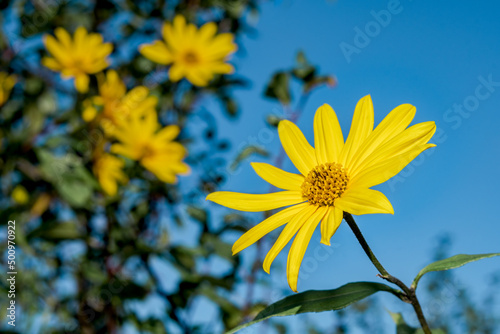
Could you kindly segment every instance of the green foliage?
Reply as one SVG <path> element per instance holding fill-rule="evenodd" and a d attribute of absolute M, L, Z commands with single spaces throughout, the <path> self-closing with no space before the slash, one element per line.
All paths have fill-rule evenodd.
<path fill-rule="evenodd" d="M 435 271 L 442 271 L 457 268 L 462 266 L 468 263 L 491 257 L 500 256 L 500 253 L 489 253 L 487 254 L 478 254 L 474 255 L 462 254 L 456 255 L 449 258 L 437 261 L 430 264 L 423 268 L 417 275 L 412 283 L 412 287 L 416 288 L 421 277 L 427 273 Z"/>
<path fill-rule="evenodd" d="M 211 110 L 206 111 L 200 101 L 209 97 L 219 103 L 226 117 L 237 117 L 240 103 L 234 96 L 234 90 L 248 85 L 247 80 L 235 74 L 218 76 L 206 87 L 196 87 L 186 81 L 175 83 L 168 80 L 167 68 L 154 63 L 139 54 L 137 41 L 148 41 L 153 37 L 161 38 L 161 25 L 179 13 L 198 25 L 213 20 L 222 32 L 229 32 L 239 37 L 249 32 L 248 18 L 257 14 L 258 4 L 256 0 L 226 1 L 122 1 L 119 6 L 106 0 L 94 2 L 18 2 L 6 25 L 18 27 L 12 31 L 0 31 L 1 70 L 16 74 L 17 83 L 0 112 L 0 162 L 2 185 L 0 196 L 0 225 L 15 218 L 18 269 L 16 302 L 23 311 L 23 317 L 18 326 L 19 332 L 73 332 L 92 333 L 121 332 L 126 325 L 142 333 L 194 332 L 207 333 L 206 327 L 232 328 L 244 318 L 246 310 L 229 300 L 238 280 L 239 258 L 232 256 L 227 234 L 246 229 L 239 223 L 248 222 L 244 217 L 228 214 L 220 225 L 208 212 L 204 199 L 208 191 L 216 190 L 224 180 L 224 171 L 220 171 L 220 161 L 229 147 L 228 141 L 217 137 L 217 124 Z M 161 125 L 176 124 L 181 128 L 180 141 L 186 146 L 203 142 L 204 148 L 190 152 L 189 163 L 193 169 L 191 191 L 176 184 L 166 184 L 131 161 L 125 161 L 124 171 L 129 180 L 114 196 L 106 196 L 94 172 L 94 155 L 99 150 L 109 151 L 109 144 L 97 122 L 85 122 L 82 118 L 86 100 L 98 93 L 97 76 L 92 74 L 88 94 L 77 94 L 72 83 L 60 79 L 60 74 L 49 70 L 40 63 L 40 58 L 47 55 L 42 40 L 44 34 L 54 34 L 55 27 L 63 27 L 71 33 L 81 24 L 89 31 L 102 33 L 104 40 L 113 44 L 113 68 L 124 81 L 128 90 L 144 84 L 159 100 L 157 111 Z M 218 316 L 202 327 L 188 316 L 200 297 L 209 299 Z M 166 312 L 142 316 L 138 309 L 154 298 Z M 28 203 L 18 204 L 11 199 L 12 190 L 18 185 L 24 186 L 29 196 Z M 231 268 L 220 274 L 205 265 L 216 259 Z M 204 131 L 189 134 L 183 130 L 195 117 Z M 188 245 L 179 232 L 188 230 L 191 241 Z M 168 266 L 175 274 L 166 278 L 161 270 Z M 164 288 L 166 279 L 174 287 Z M 0 247 L 7 249 L 4 240 Z M 5 257 L 0 263 L 5 267 Z"/>
<path fill-rule="evenodd" d="M 230 166 L 230 170 L 235 171 L 238 167 L 244 160 L 253 155 L 258 155 L 262 157 L 267 157 L 269 156 L 269 152 L 265 149 L 262 147 L 254 145 L 248 145 L 248 146 L 242 149 L 238 154 Z"/>
<path fill-rule="evenodd" d="M 408 325 L 405 321 L 401 313 L 395 313 L 389 312 L 393 321 L 395 322 L 396 326 L 396 334 L 424 334 L 424 331 L 420 328 L 415 328 Z M 447 333 L 440 329 L 432 329 L 432 334 L 445 334 Z"/>
<path fill-rule="evenodd" d="M 375 293 L 381 291 L 392 293 L 399 298 L 400 292 L 384 284 L 371 282 L 356 282 L 349 283 L 336 289 L 330 290 L 311 290 L 289 296 L 277 302 L 270 305 L 260 312 L 254 320 L 230 330 L 225 334 L 230 334 L 261 321 L 277 316 L 287 316 L 310 312 L 322 312 L 342 309 Z"/>
<path fill-rule="evenodd" d="M 298 80 L 302 86 L 302 93 L 305 94 L 309 93 L 312 89 L 325 84 L 331 87 L 336 86 L 336 79 L 330 75 L 319 75 L 317 67 L 313 66 L 307 59 L 303 51 L 299 51 L 296 56 L 295 64 L 292 68 L 275 72 L 271 78 L 265 89 L 264 94 L 267 98 L 275 99 L 283 105 L 288 107 L 292 101 L 291 82 L 291 78 L 294 78 Z M 269 124 L 274 125 L 275 123 L 275 119 L 268 119 Z"/>

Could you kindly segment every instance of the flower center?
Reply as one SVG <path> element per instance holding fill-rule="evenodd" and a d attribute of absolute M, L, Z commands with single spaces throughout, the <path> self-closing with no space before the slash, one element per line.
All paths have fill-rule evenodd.
<path fill-rule="evenodd" d="M 154 149 L 154 148 L 147 144 L 144 144 L 142 148 L 142 154 L 140 159 L 148 158 L 154 156 L 156 153 Z"/>
<path fill-rule="evenodd" d="M 187 64 L 191 65 L 199 63 L 199 59 L 198 55 L 195 52 L 189 51 L 185 53 L 183 58 L 184 60 Z"/>
<path fill-rule="evenodd" d="M 344 168 L 343 168 L 341 164 L 335 163 L 326 163 L 317 166 L 309 172 L 301 187 L 302 191 L 302 196 L 308 200 L 312 204 L 322 206 L 333 206 L 335 198 L 339 198 L 346 189 L 349 179 Z"/>

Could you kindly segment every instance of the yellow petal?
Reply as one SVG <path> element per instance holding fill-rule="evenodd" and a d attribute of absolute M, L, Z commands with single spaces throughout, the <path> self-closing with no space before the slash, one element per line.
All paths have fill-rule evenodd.
<path fill-rule="evenodd" d="M 361 188 L 348 189 L 341 197 L 335 200 L 335 206 L 341 210 L 356 215 L 360 215 L 374 213 L 386 213 L 395 214 L 391 204 L 385 195 L 377 190 Z"/>
<path fill-rule="evenodd" d="M 183 78 L 185 75 L 185 68 L 182 66 L 178 64 L 173 64 L 170 69 L 169 72 L 169 80 L 173 82 L 176 82 Z"/>
<path fill-rule="evenodd" d="M 253 244 L 259 240 L 265 235 L 271 232 L 289 221 L 291 217 L 303 210 L 305 207 L 309 206 L 309 203 L 304 203 L 295 205 L 285 209 L 269 217 L 249 230 L 240 237 L 234 244 L 232 248 L 232 253 L 234 255 Z"/>
<path fill-rule="evenodd" d="M 304 200 L 300 191 L 285 191 L 266 194 L 249 194 L 233 192 L 222 191 L 209 194 L 206 199 L 227 207 L 238 210 L 252 212 L 265 211 L 296 204 L 304 202 Z"/>
<path fill-rule="evenodd" d="M 166 43 L 170 51 L 174 52 L 179 50 L 182 46 L 183 42 L 183 32 L 181 31 L 176 30 L 171 24 L 167 23 L 165 23 L 162 28 L 162 33 L 164 40 Z"/>
<path fill-rule="evenodd" d="M 297 169 L 305 176 L 317 165 L 315 151 L 307 141 L 303 134 L 297 126 L 291 122 L 286 120 L 284 120 L 279 123 L 278 130 L 279 135 L 283 148 Z"/>
<path fill-rule="evenodd" d="M 179 32 L 183 33 L 186 28 L 186 19 L 181 15 L 176 15 L 173 21 L 173 28 L 177 31 L 175 32 Z"/>
<path fill-rule="evenodd" d="M 217 62 L 217 63 L 210 64 L 210 71 L 214 72 L 212 73 L 226 74 L 230 74 L 234 73 L 234 67 L 230 64 L 221 62 Z"/>
<path fill-rule="evenodd" d="M 99 177 L 99 182 L 102 188 L 106 194 L 110 196 L 114 196 L 117 192 L 118 187 L 117 184 L 116 180 L 110 177 L 101 177 L 100 179 Z"/>
<path fill-rule="evenodd" d="M 297 292 L 297 285 L 300 266 L 310 240 L 319 222 L 324 216 L 328 210 L 326 207 L 319 207 L 306 221 L 302 227 L 298 232 L 293 242 L 288 255 L 287 264 L 287 275 L 288 283 L 293 292 Z"/>
<path fill-rule="evenodd" d="M 175 125 L 169 125 L 160 130 L 156 135 L 157 140 L 164 141 L 170 141 L 176 138 L 180 132 L 180 130 L 179 126 Z"/>
<path fill-rule="evenodd" d="M 129 158 L 133 160 L 138 160 L 140 157 L 142 152 L 141 152 L 137 150 L 132 147 L 120 144 L 113 144 L 111 147 L 110 151 L 113 153 L 121 155 Z"/>
<path fill-rule="evenodd" d="M 330 246 L 330 240 L 340 225 L 342 221 L 343 217 L 343 211 L 336 207 L 332 207 L 327 214 L 323 219 L 321 223 L 321 243 Z"/>
<path fill-rule="evenodd" d="M 156 110 L 150 108 L 147 112 L 143 113 L 141 123 L 143 130 L 145 134 L 152 134 L 156 132 L 156 130 L 161 126 L 158 122 L 158 116 Z"/>
<path fill-rule="evenodd" d="M 351 128 L 347 139 L 340 156 L 340 162 L 343 166 L 347 166 L 355 155 L 365 140 L 372 132 L 374 123 L 374 114 L 372 101 L 370 95 L 367 95 L 359 100 L 356 106 L 351 125 Z"/>
<path fill-rule="evenodd" d="M 49 35 L 45 35 L 44 38 L 44 43 L 48 52 L 50 52 L 57 60 L 61 62 L 68 63 L 71 59 L 70 60 L 70 55 L 68 52 L 53 36 Z"/>
<path fill-rule="evenodd" d="M 362 171 L 353 177 L 352 181 L 349 182 L 348 187 L 367 188 L 383 183 L 397 174 L 422 152 L 427 149 L 436 146 L 433 144 L 425 144 L 412 149 L 412 150 L 376 164 L 370 168 Z"/>
<path fill-rule="evenodd" d="M 285 227 L 280 234 L 280 235 L 266 256 L 263 263 L 263 268 L 265 272 L 269 274 L 271 265 L 275 258 L 288 243 L 297 232 L 306 222 L 313 214 L 316 211 L 317 207 L 312 205 L 307 205 L 302 210 L 292 217 L 288 224 Z"/>
<path fill-rule="evenodd" d="M 82 113 L 82 117 L 84 121 L 89 122 L 93 120 L 96 116 L 97 114 L 97 110 L 95 107 L 91 106 L 89 106 L 84 109 Z"/>
<path fill-rule="evenodd" d="M 61 71 L 62 67 L 60 62 L 53 58 L 47 57 L 43 57 L 41 61 L 44 66 L 54 71 Z"/>
<path fill-rule="evenodd" d="M 407 152 L 418 146 L 425 144 L 432 138 L 436 130 L 435 122 L 425 122 L 417 124 L 407 129 L 380 147 L 369 156 L 362 164 L 361 169 L 365 170 L 372 167 L 376 164 L 381 163 L 396 156 Z"/>
<path fill-rule="evenodd" d="M 75 54 L 79 54 L 84 53 L 89 50 L 85 50 L 86 46 L 87 32 L 86 28 L 85 28 L 81 26 L 76 29 L 76 30 L 74 34 L 74 50 Z"/>
<path fill-rule="evenodd" d="M 93 57 L 96 58 L 103 58 L 107 57 L 111 53 L 113 49 L 113 45 L 110 43 L 105 43 L 98 45 L 94 50 Z M 96 36 L 97 38 L 95 39 L 99 39 L 100 42 L 102 42 L 102 36 L 98 34 L 92 34 L 94 35 L 98 35 Z"/>
<path fill-rule="evenodd" d="M 234 35 L 230 33 L 224 33 L 222 34 L 218 34 L 213 40 L 209 47 L 206 51 L 204 55 L 208 60 L 224 59 L 237 50 L 237 46 L 234 42 Z"/>
<path fill-rule="evenodd" d="M 201 27 L 198 32 L 198 43 L 206 43 L 211 41 L 211 40 L 215 35 L 217 31 L 217 24 L 213 22 L 208 22 Z"/>
<path fill-rule="evenodd" d="M 315 150 L 318 164 L 323 164 L 329 162 L 338 162 L 339 155 L 342 150 L 344 143 L 343 135 L 336 115 L 333 109 L 327 103 L 317 109 L 314 119 Z"/>
<path fill-rule="evenodd" d="M 64 29 L 60 27 L 59 27 L 54 30 L 55 34 L 58 39 L 63 46 L 68 49 L 72 48 L 72 42 L 70 34 Z"/>
<path fill-rule="evenodd" d="M 175 173 L 170 169 L 166 169 L 162 164 L 152 163 L 146 163 L 142 160 L 141 163 L 145 168 L 151 172 L 161 181 L 166 183 L 173 184 L 177 183 L 177 178 L 176 173 Z"/>
<path fill-rule="evenodd" d="M 154 41 L 153 44 L 146 44 L 141 46 L 139 50 L 141 54 L 150 60 L 157 63 L 166 65 L 172 62 L 172 58 L 171 54 L 166 45 L 166 44 L 160 41 Z"/>
<path fill-rule="evenodd" d="M 392 110 L 381 122 L 365 141 L 350 164 L 345 166 L 351 173 L 355 174 L 358 167 L 362 166 L 362 162 L 381 145 L 382 145 L 404 131 L 414 118 L 416 112 L 416 108 L 409 104 L 403 104 Z"/>
<path fill-rule="evenodd" d="M 80 74 L 75 77 L 75 86 L 78 92 L 82 93 L 86 93 L 88 90 L 89 80 L 89 76 L 85 74 Z"/>
<path fill-rule="evenodd" d="M 212 75 L 208 76 L 204 76 L 202 72 L 198 70 L 194 69 L 187 69 L 186 72 L 186 79 L 194 85 L 201 87 L 207 86 L 210 80 L 212 79 Z"/>
<path fill-rule="evenodd" d="M 265 163 L 261 163 L 253 162 L 251 164 L 257 174 L 263 179 L 269 183 L 281 189 L 288 190 L 300 190 L 301 186 L 304 181 L 304 177 L 301 175 L 287 172 L 280 169 L 271 165 Z"/>

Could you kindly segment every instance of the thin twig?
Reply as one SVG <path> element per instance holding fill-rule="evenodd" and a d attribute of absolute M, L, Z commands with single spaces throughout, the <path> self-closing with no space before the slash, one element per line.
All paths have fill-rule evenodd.
<path fill-rule="evenodd" d="M 380 273 L 378 276 L 400 287 L 404 292 L 407 298 L 407 302 L 412 305 L 422 328 L 425 334 L 431 334 L 431 332 L 424 315 L 420 304 L 413 288 L 409 288 L 399 279 L 391 275 L 387 271 L 378 260 L 372 251 L 365 239 L 351 214 L 344 212 L 344 218 L 353 232 L 368 257 Z"/>

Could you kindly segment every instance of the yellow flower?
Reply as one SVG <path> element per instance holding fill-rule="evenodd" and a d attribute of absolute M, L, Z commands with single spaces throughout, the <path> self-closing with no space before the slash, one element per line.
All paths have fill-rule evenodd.
<path fill-rule="evenodd" d="M 227 58 L 237 50 L 237 46 L 234 42 L 234 35 L 230 33 L 224 33 L 216 35 L 217 29 L 217 25 L 213 22 L 206 23 L 199 29 L 193 24 L 187 24 L 183 16 L 177 15 L 174 19 L 173 24 L 167 23 L 163 25 L 162 33 L 164 41 L 156 40 L 153 44 L 141 46 L 140 51 L 145 57 L 157 63 L 166 65 L 172 63 L 169 73 L 170 80 L 174 82 L 178 81 L 184 77 L 193 84 L 199 86 L 206 86 L 215 74 L 225 74 L 232 73 L 234 69 L 231 64 L 226 63 Z"/>
<path fill-rule="evenodd" d="M 111 196 L 116 195 L 118 187 L 117 183 L 125 184 L 129 181 L 127 177 L 123 171 L 124 161 L 121 159 L 112 155 L 104 153 L 97 158 L 94 164 L 93 170 L 101 186 L 105 193 Z"/>
<path fill-rule="evenodd" d="M 55 71 L 61 72 L 63 78 L 75 78 L 75 88 L 82 93 L 88 92 L 89 78 L 88 74 L 94 74 L 100 72 L 108 66 L 106 58 L 112 51 L 112 47 L 111 43 L 103 43 L 103 39 L 101 35 L 97 33 L 90 33 L 89 35 L 84 27 L 80 27 L 75 30 L 73 40 L 65 29 L 56 27 L 55 32 L 57 39 L 49 35 L 44 35 L 44 43 L 47 50 L 54 57 L 45 57 L 41 60 L 43 65 Z"/>
<path fill-rule="evenodd" d="M 16 82 L 16 77 L 13 75 L 8 75 L 8 73 L 4 72 L 0 72 L 0 106 L 2 106 L 7 100 L 9 96 L 12 89 Z"/>
<path fill-rule="evenodd" d="M 287 206 L 287 208 L 271 216 L 242 235 L 235 243 L 232 249 L 235 254 L 251 245 L 268 233 L 285 224 L 287 224 L 264 260 L 263 268 L 269 274 L 271 264 L 277 255 L 289 242 L 296 235 L 288 255 L 287 268 L 288 284 L 296 293 L 299 269 L 308 244 L 317 225 L 321 222 L 321 243 L 330 245 L 330 240 L 342 221 L 344 212 L 359 215 L 371 213 L 393 213 L 392 205 L 383 193 L 369 188 L 386 181 L 398 173 L 417 156 L 423 151 L 436 145 L 427 143 L 435 132 L 435 122 L 419 123 L 407 129 L 417 110 L 412 105 L 404 104 L 397 107 L 373 130 L 374 120 L 373 104 L 369 95 L 359 101 L 355 110 L 350 132 L 345 143 L 341 129 L 334 110 L 326 104 L 318 108 L 314 120 L 315 149 L 309 144 L 297 126 L 286 120 L 279 122 L 278 131 L 283 147 L 300 174 L 290 173 L 264 163 L 253 163 L 252 166 L 258 175 L 271 184 L 285 191 L 266 194 L 250 194 L 227 192 L 216 192 L 208 195 L 206 199 L 233 209 L 253 212 L 270 210 Z"/>
<path fill-rule="evenodd" d="M 27 191 L 23 186 L 19 185 L 17 185 L 13 190 L 11 194 L 11 197 L 14 202 L 21 205 L 26 204 L 29 200 L 29 195 Z"/>
<path fill-rule="evenodd" d="M 100 123 L 106 135 L 112 136 L 117 127 L 121 123 L 126 122 L 131 113 L 137 113 L 142 114 L 149 109 L 155 109 L 158 102 L 157 97 L 150 95 L 149 89 L 143 86 L 139 86 L 134 88 L 127 93 L 125 85 L 115 70 L 108 70 L 105 79 L 99 76 L 99 96 L 95 96 L 84 101 L 83 119 L 88 122 L 93 120 L 98 114 L 98 109 L 103 111 L 100 115 Z"/>
<path fill-rule="evenodd" d="M 111 150 L 113 152 L 138 161 L 147 169 L 157 176 L 162 181 L 168 183 L 176 183 L 178 174 L 187 174 L 189 171 L 189 166 L 182 161 L 187 152 L 182 144 L 172 141 L 180 133 L 180 128 L 176 125 L 167 126 L 161 129 L 157 119 L 157 115 L 154 109 L 149 109 L 141 113 L 137 112 L 132 113 L 126 122 L 125 122 L 118 127 L 114 135 L 121 142 L 112 145 Z"/>

